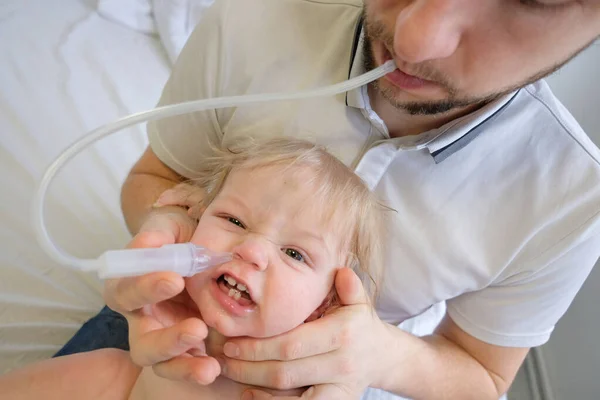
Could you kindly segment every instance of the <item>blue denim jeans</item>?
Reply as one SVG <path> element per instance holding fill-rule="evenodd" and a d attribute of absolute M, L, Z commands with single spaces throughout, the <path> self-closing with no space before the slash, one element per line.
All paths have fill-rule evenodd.
<path fill-rule="evenodd" d="M 62 349 L 57 352 L 54 356 L 55 357 L 107 348 L 115 348 L 129 351 L 128 332 L 128 325 L 126 319 L 120 314 L 105 306 L 97 315 L 88 320 L 66 344 Z"/>

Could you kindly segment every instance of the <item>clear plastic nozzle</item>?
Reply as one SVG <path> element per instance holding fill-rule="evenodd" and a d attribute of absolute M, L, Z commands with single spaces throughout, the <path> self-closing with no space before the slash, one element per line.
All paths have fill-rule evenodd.
<path fill-rule="evenodd" d="M 107 251 L 98 259 L 96 268 L 100 279 L 108 279 L 135 276 L 161 271 L 170 271 L 175 272 L 185 277 L 189 277 L 212 267 L 232 260 L 232 255 L 228 253 L 218 253 L 190 243 L 165 245 L 159 248 L 148 248 Z"/>

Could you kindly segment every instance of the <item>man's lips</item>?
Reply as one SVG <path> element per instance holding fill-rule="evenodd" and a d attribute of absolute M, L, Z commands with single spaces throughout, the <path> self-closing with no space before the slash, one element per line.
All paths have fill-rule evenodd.
<path fill-rule="evenodd" d="M 397 69 L 390 73 L 385 76 L 386 79 L 396 86 L 402 89 L 419 89 L 424 87 L 429 86 L 435 85 L 435 83 L 409 74 L 403 71 L 397 66 Z M 384 57 L 383 61 L 384 63 L 392 59 L 391 53 L 384 46 Z"/>

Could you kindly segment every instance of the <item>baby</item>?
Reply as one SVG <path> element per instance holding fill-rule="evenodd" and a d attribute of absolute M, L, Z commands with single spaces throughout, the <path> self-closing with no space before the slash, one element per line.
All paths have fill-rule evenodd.
<path fill-rule="evenodd" d="M 307 142 L 284 138 L 250 143 L 226 150 L 215 150 L 215 155 L 207 159 L 196 183 L 206 192 L 199 221 L 191 242 L 213 250 L 233 253 L 233 260 L 186 279 L 189 306 L 196 310 L 209 328 L 205 352 L 213 357 L 222 354 L 222 344 L 230 337 L 246 336 L 258 338 L 276 336 L 323 315 L 335 304 L 334 278 L 337 270 L 345 266 L 353 268 L 362 279 L 368 292 L 374 299 L 381 266 L 379 245 L 383 227 L 382 209 L 374 196 L 356 175 L 341 162 L 321 148 Z M 39 398 L 134 399 L 237 399 L 249 387 L 220 376 L 207 387 L 159 378 L 150 368 L 137 368 L 125 353 L 118 350 L 99 350 L 92 352 L 48 360 L 0 378 L 0 392 L 19 399 Z"/>

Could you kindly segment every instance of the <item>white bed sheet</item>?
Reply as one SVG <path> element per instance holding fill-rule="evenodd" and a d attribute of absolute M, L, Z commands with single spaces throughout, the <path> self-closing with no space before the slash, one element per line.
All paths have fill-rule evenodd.
<path fill-rule="evenodd" d="M 93 275 L 74 272 L 51 262 L 35 242 L 29 218 L 29 206 L 35 184 L 48 164 L 69 144 L 89 130 L 125 115 L 150 108 L 156 103 L 169 72 L 169 60 L 158 38 L 137 32 L 105 19 L 96 14 L 96 1 L 74 0 L 5 0 L 0 3 L 0 140 L 0 373 L 49 356 L 59 349 L 85 320 L 101 308 L 102 302 L 99 282 Z M 105 249 L 121 247 L 130 239 L 121 217 L 118 200 L 120 186 L 129 169 L 146 146 L 144 127 L 138 126 L 101 142 L 71 162 L 59 176 L 50 193 L 47 212 L 52 234 L 65 249 L 80 256 L 95 257 Z"/>

